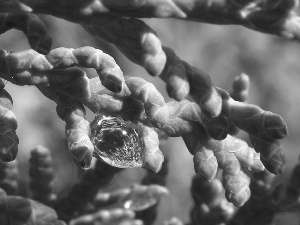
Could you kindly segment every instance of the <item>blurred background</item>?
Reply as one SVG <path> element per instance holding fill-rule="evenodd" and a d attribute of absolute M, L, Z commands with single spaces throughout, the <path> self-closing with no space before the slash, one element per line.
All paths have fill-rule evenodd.
<path fill-rule="evenodd" d="M 234 77 L 244 72 L 250 76 L 251 86 L 248 102 L 256 104 L 262 108 L 280 114 L 286 121 L 289 128 L 289 136 L 283 140 L 283 145 L 287 160 L 287 166 L 285 172 L 276 178 L 278 183 L 288 181 L 291 171 L 298 161 L 300 141 L 300 121 L 299 117 L 300 107 L 300 62 L 300 44 L 269 35 L 263 34 L 236 26 L 220 26 L 173 20 L 149 19 L 144 21 L 151 26 L 157 33 L 163 44 L 172 48 L 184 60 L 208 73 L 215 85 L 229 91 Z M 21 169 L 21 177 L 26 182 L 29 152 L 39 144 L 51 149 L 56 173 L 57 192 L 61 196 L 65 195 L 73 184 L 77 181 L 81 173 L 67 152 L 67 145 L 64 132 L 64 122 L 59 119 L 55 111 L 56 105 L 40 93 L 35 87 L 27 86 L 22 87 L 8 84 L 6 88 L 14 100 L 14 112 L 18 119 L 18 126 L 17 133 L 20 139 L 18 159 Z M 156 224 L 160 224 L 171 217 L 176 216 L 185 222 L 189 222 L 189 213 L 192 206 L 190 191 L 191 178 L 194 174 L 192 159 L 181 138 L 169 138 L 167 145 L 162 151 L 169 159 L 169 175 L 167 179 L 167 186 L 170 192 L 169 196 L 163 198 L 159 206 L 160 209 Z M 140 67 L 130 62 L 112 46 L 95 40 L 78 25 L 63 20 L 48 16 L 41 16 L 53 34 L 53 48 L 60 47 L 72 47 L 91 46 L 100 49 L 114 57 L 126 76 L 141 76 L 148 81 L 154 83 L 168 101 L 164 83 L 159 78 L 151 77 Z M 0 36 L 0 48 L 12 51 L 29 49 L 29 45 L 23 33 L 13 30 Z M 113 187 L 126 186 L 139 181 L 146 172 L 142 169 L 126 169 L 115 178 Z M 287 224 L 285 219 L 289 218 L 288 224 L 299 224 L 299 217 L 298 213 L 279 215 L 275 224 Z M 97 75 L 93 70 L 86 70 L 91 78 Z M 246 140 L 246 136 L 239 134 Z M 94 117 L 89 115 L 90 120 Z"/>

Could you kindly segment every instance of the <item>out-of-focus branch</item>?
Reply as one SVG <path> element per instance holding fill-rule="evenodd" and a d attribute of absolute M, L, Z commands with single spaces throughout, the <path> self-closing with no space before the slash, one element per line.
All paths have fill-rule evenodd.
<path fill-rule="evenodd" d="M 32 12 L 32 8 L 31 8 L 27 5 L 17 0 L 4 0 L 0 2 L 1 7 L 0 8 L 0 12 L 14 12 L 18 11 L 27 12 Z"/>
<path fill-rule="evenodd" d="M 215 24 L 233 24 L 242 25 L 248 28 L 285 37 L 299 39 L 299 19 L 292 10 L 297 6 L 299 0 L 275 0 L 271 1 L 259 0 L 250 0 L 244 1 L 236 0 L 222 1 L 202 0 L 128 0 L 124 1 L 110 0 L 91 0 L 87 1 L 83 0 L 72 1 L 72 0 L 55 1 L 43 0 L 22 0 L 22 5 L 30 6 L 27 8 L 32 8 L 35 13 L 44 13 L 49 14 L 69 20 L 77 22 L 81 22 L 95 16 L 106 14 L 117 16 L 152 18 L 167 18 L 169 17 Z M 11 5 L 16 4 L 14 0 L 11 0 Z M 5 4 L 7 9 L 7 4 L 5 0 L 1 5 Z M 15 7 L 18 11 L 19 8 Z"/>
<path fill-rule="evenodd" d="M 31 156 L 29 161 L 30 165 L 29 170 L 29 176 L 30 178 L 29 185 L 31 196 L 31 198 L 44 204 L 49 206 L 53 206 L 57 198 L 55 191 L 54 173 L 53 168 L 52 158 L 50 150 L 40 145 L 39 145 L 31 151 Z"/>
<path fill-rule="evenodd" d="M 61 218 L 65 221 L 69 221 L 73 218 L 84 213 L 86 208 L 90 201 L 92 201 L 96 198 L 97 192 L 110 183 L 116 174 L 122 170 L 119 168 L 112 167 L 103 162 L 98 160 L 94 168 L 86 172 L 83 177 L 81 181 L 74 185 L 69 193 L 66 197 L 61 199 L 56 203 L 55 208 L 60 218 Z"/>
<path fill-rule="evenodd" d="M 191 194 L 194 202 L 194 206 L 191 211 L 191 225 L 203 224 L 208 225 L 223 225 L 227 223 L 231 219 L 235 212 L 235 208 L 232 203 L 230 203 L 226 200 L 224 190 L 221 181 L 217 178 L 209 182 L 205 182 L 200 176 L 196 175 L 192 179 L 191 190 Z"/>
<path fill-rule="evenodd" d="M 11 195 L 15 195 L 18 194 L 19 187 L 18 180 L 19 176 L 18 161 L 15 159 L 14 161 L 7 163 L 0 161 L 0 188 L 4 190 L 7 194 Z"/>
<path fill-rule="evenodd" d="M 62 225 L 66 225 L 62 220 L 58 220 L 56 212 L 51 208 L 36 201 L 18 196 L 12 195 L 8 195 L 4 190 L 0 189 L 0 202 L 1 210 L 0 212 L 1 224 L 27 224 L 38 225 L 45 224 Z"/>

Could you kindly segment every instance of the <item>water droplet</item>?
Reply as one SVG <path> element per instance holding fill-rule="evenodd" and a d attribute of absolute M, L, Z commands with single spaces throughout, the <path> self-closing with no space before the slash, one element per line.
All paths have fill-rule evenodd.
<path fill-rule="evenodd" d="M 98 114 L 95 118 L 91 125 L 91 139 L 94 145 L 94 157 L 101 159 L 110 165 L 121 168 L 136 167 L 142 167 L 143 163 L 144 151 L 144 146 L 142 140 L 142 133 L 139 126 L 135 124 L 130 121 L 126 121 L 119 117 L 112 116 L 108 116 Z"/>

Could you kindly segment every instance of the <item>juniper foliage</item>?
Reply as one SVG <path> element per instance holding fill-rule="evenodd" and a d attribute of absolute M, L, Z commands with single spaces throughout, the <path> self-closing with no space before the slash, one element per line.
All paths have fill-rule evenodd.
<path fill-rule="evenodd" d="M 300 20 L 296 12 L 299 0 L 230 0 L 226 1 L 196 0 L 126 0 L 122 1 L 110 0 L 63 0 L 59 1 L 35 0 L 0 0 L 0 34 L 16 28 L 25 34 L 31 49 L 16 51 L 0 48 L 0 175 L 0 221 L 4 224 L 48 225 L 139 224 L 152 224 L 159 213 L 158 204 L 162 196 L 170 194 L 166 187 L 168 171 L 172 171 L 170 160 L 172 152 L 165 160 L 166 150 L 164 144 L 168 137 L 180 137 L 191 155 L 195 173 L 191 185 L 191 194 L 194 206 L 191 210 L 189 224 L 252 224 L 272 224 L 276 214 L 299 210 L 298 165 L 293 169 L 291 181 L 278 185 L 272 185 L 273 176 L 282 174 L 287 166 L 286 153 L 281 142 L 288 134 L 287 122 L 278 114 L 264 109 L 263 105 L 249 103 L 250 78 L 244 73 L 234 78 L 232 91 L 227 91 L 213 83 L 211 76 L 181 56 L 160 40 L 158 33 L 147 22 L 149 18 L 179 19 L 183 21 L 221 25 L 239 25 L 262 33 L 275 35 L 296 41 L 300 39 Z M 20 192 L 18 177 L 18 148 L 19 142 L 17 118 L 13 111 L 13 100 L 7 90 L 9 85 L 24 86 L 35 86 L 42 94 L 56 105 L 56 114 L 65 124 L 65 135 L 68 153 L 80 170 L 84 170 L 82 177 L 65 196 L 58 196 L 55 186 L 55 174 L 51 151 L 39 145 L 31 153 L 28 190 Z M 171 100 L 167 101 L 162 90 L 142 77 L 124 75 L 122 66 L 118 60 L 95 46 L 65 47 L 53 47 L 49 24 L 43 23 L 42 15 L 50 15 L 79 25 L 99 43 L 111 44 L 130 61 L 144 68 L 147 73 L 165 83 L 167 93 Z M 143 167 L 148 173 L 140 184 L 106 189 L 108 185 L 128 167 Z M 179 218 L 172 218 L 164 224 L 184 224 Z M 87 119 L 87 110 L 97 118 L 92 122 Z M 236 135 L 242 130 L 249 141 Z M 89 75 L 93 69 L 97 76 Z M 188 44 L 181 40 L 182 45 Z"/>

